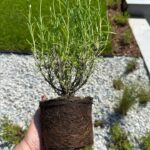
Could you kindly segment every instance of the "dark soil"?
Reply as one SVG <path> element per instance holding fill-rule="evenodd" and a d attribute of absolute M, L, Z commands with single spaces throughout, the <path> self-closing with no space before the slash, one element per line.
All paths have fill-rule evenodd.
<path fill-rule="evenodd" d="M 42 134 L 44 146 L 44 150 L 77 150 L 81 148 L 82 147 L 87 147 L 92 145 L 93 143 L 93 137 L 92 118 L 91 114 L 92 108 L 92 98 L 90 97 L 81 98 L 79 97 L 58 97 L 60 98 L 50 100 L 48 101 L 40 102 L 41 117 L 42 129 Z"/>
<path fill-rule="evenodd" d="M 122 13 L 123 16 L 123 14 L 120 9 L 120 5 L 119 4 L 117 8 L 110 8 L 109 6 L 108 10 L 108 14 L 110 21 L 110 22 L 112 26 L 112 32 L 116 33 L 112 35 L 112 46 L 113 52 L 112 50 L 113 55 L 118 56 L 130 56 L 137 57 L 141 56 L 141 54 L 139 48 L 133 35 L 129 25 L 127 21 L 127 24 L 124 26 L 120 26 L 116 24 L 113 20 L 113 17 L 118 13 Z M 133 37 L 130 42 L 130 44 L 124 44 L 119 41 L 121 41 L 121 37 L 122 35 L 126 30 L 130 30 Z"/>

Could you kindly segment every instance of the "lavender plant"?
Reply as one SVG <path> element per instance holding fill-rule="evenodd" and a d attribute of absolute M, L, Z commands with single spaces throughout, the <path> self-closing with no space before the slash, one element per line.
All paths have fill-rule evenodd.
<path fill-rule="evenodd" d="M 102 18 L 101 5 L 100 0 L 78 0 L 74 1 L 64 0 L 52 0 L 52 6 L 50 6 L 48 16 L 42 16 L 42 0 L 40 0 L 39 18 L 34 18 L 32 15 L 32 6 L 30 5 L 29 9 L 28 22 L 28 26 L 32 39 L 30 42 L 32 51 L 37 65 L 41 72 L 44 78 L 50 85 L 55 91 L 59 95 L 65 95 L 69 96 L 73 95 L 78 90 L 86 83 L 92 72 L 95 60 L 95 51 L 98 53 L 102 52 L 107 44 L 109 36 L 109 26 L 108 22 L 107 17 Z"/>

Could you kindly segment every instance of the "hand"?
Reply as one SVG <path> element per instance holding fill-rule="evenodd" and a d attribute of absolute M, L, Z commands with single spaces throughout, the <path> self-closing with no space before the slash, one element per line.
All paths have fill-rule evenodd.
<path fill-rule="evenodd" d="M 42 147 L 41 130 L 40 117 L 40 109 L 38 109 L 35 114 L 32 120 L 28 130 L 26 134 L 24 139 L 22 140 L 20 144 L 19 144 L 13 149 L 16 150 L 40 150 L 44 149 Z"/>
<path fill-rule="evenodd" d="M 40 109 L 38 109 L 35 114 L 32 120 L 26 135 L 24 139 L 21 142 L 21 143 L 16 146 L 13 150 L 41 150 L 45 149 L 43 148 L 41 132 L 40 114 Z M 46 97 L 48 96 L 44 95 L 42 96 L 41 97 L 41 101 L 45 101 L 49 99 Z"/>

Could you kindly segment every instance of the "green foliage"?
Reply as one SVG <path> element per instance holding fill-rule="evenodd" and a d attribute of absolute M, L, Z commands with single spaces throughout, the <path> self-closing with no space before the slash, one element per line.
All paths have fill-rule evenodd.
<path fill-rule="evenodd" d="M 128 139 L 126 134 L 121 128 L 119 124 L 120 123 L 114 123 L 111 128 L 111 139 L 110 150 L 132 150 L 132 145 Z"/>
<path fill-rule="evenodd" d="M 27 130 L 23 129 L 18 125 L 14 123 L 6 117 L 2 117 L 4 118 L 0 119 L 0 126 L 1 124 L 0 129 L 0 139 L 10 143 L 13 144 L 17 144 L 24 138 L 26 131 Z"/>
<path fill-rule="evenodd" d="M 128 21 L 128 14 L 127 13 L 124 15 L 120 14 L 122 13 L 118 13 L 113 17 L 113 21 L 119 26 L 123 26 L 127 25 Z"/>
<path fill-rule="evenodd" d="M 28 14 L 28 7 L 29 3 L 32 3 L 33 9 L 32 13 L 33 13 L 34 16 L 38 16 L 39 4 L 39 0 L 1 0 L 0 3 L 0 22 L 1 20 L 0 27 L 0 52 L 1 50 L 8 51 L 29 52 L 30 50 L 30 46 L 26 41 L 26 39 L 30 39 L 30 34 L 26 26 L 26 17 Z M 45 14 L 49 13 L 49 6 L 51 3 L 51 1 L 47 0 L 43 0 L 43 9 L 42 7 L 43 14 Z"/>
<path fill-rule="evenodd" d="M 123 93 L 122 97 L 120 98 L 119 103 L 115 109 L 115 111 L 121 114 L 122 115 L 126 115 L 128 111 L 133 105 L 135 102 L 137 96 L 136 95 L 135 89 L 133 85 L 132 87 L 125 87 Z"/>
<path fill-rule="evenodd" d="M 42 16 L 42 10 L 41 12 L 42 4 L 42 0 L 41 0 L 40 7 L 39 18 L 33 18 L 32 15 L 31 4 L 29 8 L 28 25 L 32 40 L 30 44 L 36 61 L 36 63 L 45 79 L 48 82 L 58 95 L 72 95 L 86 83 L 89 77 L 92 72 L 93 64 L 94 66 L 95 55 L 94 51 L 99 53 L 103 51 L 107 43 L 109 36 L 109 26 L 108 21 L 104 14 L 103 9 L 104 5 L 98 0 L 93 1 L 89 0 L 76 0 L 72 1 L 64 0 L 52 0 L 52 5 L 49 10 L 48 19 L 44 16 Z"/>
<path fill-rule="evenodd" d="M 112 41 L 112 36 L 109 36 L 107 44 L 101 54 L 103 56 L 112 56 L 113 54 Z M 111 32 L 111 28 L 110 26 L 110 30 Z"/>
<path fill-rule="evenodd" d="M 108 8 L 110 8 L 116 10 L 118 8 L 120 1 L 121 0 L 107 0 L 107 4 Z"/>
<path fill-rule="evenodd" d="M 108 13 L 107 9 L 107 5 L 106 1 L 101 1 L 100 8 L 101 6 L 101 10 L 102 22 L 101 21 L 102 27 L 103 37 L 102 41 L 105 41 L 102 47 L 100 48 L 104 50 L 100 51 L 102 50 L 97 50 L 96 52 L 96 56 L 105 55 L 103 56 L 108 55 L 112 55 L 113 51 L 112 53 L 112 38 L 111 34 L 107 34 L 112 31 L 110 22 L 109 21 L 108 16 L 107 12 Z"/>
<path fill-rule="evenodd" d="M 130 30 L 126 30 L 121 36 L 120 43 L 123 45 L 130 45 L 131 42 L 133 37 Z"/>
<path fill-rule="evenodd" d="M 119 77 L 118 79 L 114 79 L 113 81 L 113 85 L 114 89 L 119 90 L 123 89 L 124 85 L 121 79 Z"/>
<path fill-rule="evenodd" d="M 126 66 L 125 70 L 125 74 L 128 74 L 134 71 L 137 67 L 137 60 L 135 59 L 131 59 L 133 60 L 129 60 Z"/>
<path fill-rule="evenodd" d="M 102 120 L 95 120 L 94 125 L 94 127 L 99 127 L 104 128 L 105 124 L 106 123 Z"/>
<path fill-rule="evenodd" d="M 140 104 L 147 104 L 148 101 L 149 103 L 150 99 L 150 89 L 139 88 L 137 96 L 138 99 Z"/>
<path fill-rule="evenodd" d="M 113 54 L 112 49 L 112 38 L 111 34 L 107 35 L 109 34 L 107 33 L 112 31 L 111 27 L 111 23 L 109 21 L 108 16 L 107 12 L 108 14 L 107 7 L 107 2 L 104 0 L 105 1 L 101 1 L 101 16 L 103 16 L 102 23 L 102 31 L 106 31 L 104 32 L 103 33 L 103 38 L 104 36 L 103 41 L 107 40 L 106 41 L 103 46 L 102 49 L 103 49 L 102 52 L 98 50 L 97 52 L 96 50 L 96 56 L 100 56 L 100 55 L 104 56 L 111 55 Z"/>
<path fill-rule="evenodd" d="M 142 142 L 144 149 L 145 150 L 150 150 L 150 133 L 148 133 L 143 137 L 142 138 Z"/>
<path fill-rule="evenodd" d="M 30 45 L 26 42 L 26 38 L 30 40 L 30 34 L 27 28 L 26 27 L 26 17 L 28 13 L 28 6 L 31 2 L 32 6 L 32 15 L 37 18 L 39 14 L 39 6 L 40 0 L 18 0 L 1 0 L 0 3 L 0 18 L 1 22 L 0 27 L 0 51 L 23 52 L 30 52 Z M 49 6 L 52 6 L 52 1 L 50 0 L 43 0 L 42 9 L 42 14 L 47 17 L 49 13 Z M 102 1 L 102 5 L 104 5 L 105 1 Z M 107 12 L 103 9 L 103 13 L 104 11 L 105 13 Z M 72 0 L 72 4 L 73 2 L 75 0 Z M 104 8 L 106 6 L 101 6 Z M 97 0 L 93 0 L 95 1 Z"/>
<path fill-rule="evenodd" d="M 103 50 L 100 52 L 101 51 L 96 51 L 96 56 L 105 56 L 103 57 L 107 56 L 105 57 L 109 56 L 108 57 L 113 55 L 113 51 L 112 42 L 112 36 L 113 32 L 112 33 L 110 32 L 110 36 L 108 38 L 107 42 L 104 46 Z M 111 27 L 109 27 L 109 31 L 111 31 L 112 31 Z"/>

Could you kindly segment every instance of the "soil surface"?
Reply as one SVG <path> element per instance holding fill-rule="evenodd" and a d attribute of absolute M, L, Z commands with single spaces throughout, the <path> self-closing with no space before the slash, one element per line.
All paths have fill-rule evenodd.
<path fill-rule="evenodd" d="M 122 55 L 125 56 L 130 56 L 137 57 L 141 56 L 141 54 L 139 48 L 133 35 L 129 25 L 128 23 L 124 26 L 120 26 L 115 23 L 113 19 L 113 18 L 117 13 L 121 13 L 123 14 L 120 9 L 120 5 L 118 5 L 118 7 L 114 9 L 115 8 L 108 8 L 108 15 L 110 19 L 110 22 L 112 26 L 112 32 L 116 33 L 112 35 L 112 41 L 113 55 L 122 56 Z M 133 37 L 131 41 L 130 40 L 130 44 L 124 44 L 119 41 L 121 41 L 121 37 L 122 35 L 126 30 L 130 30 Z"/>

